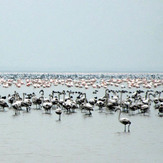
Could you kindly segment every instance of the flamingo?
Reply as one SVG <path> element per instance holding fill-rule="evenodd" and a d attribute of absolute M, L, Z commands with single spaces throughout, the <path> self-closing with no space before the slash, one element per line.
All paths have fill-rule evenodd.
<path fill-rule="evenodd" d="M 67 113 L 71 113 L 70 112 L 72 101 L 68 100 L 66 100 L 63 104 L 62 106 L 67 110 Z"/>
<path fill-rule="evenodd" d="M 88 102 L 87 98 L 86 97 L 86 93 L 82 94 L 84 95 L 84 103 L 81 104 L 81 110 L 83 110 L 83 109 L 89 112 L 88 115 L 92 115 L 91 111 L 93 111 L 93 106 L 89 103 Z"/>
<path fill-rule="evenodd" d="M 158 109 L 159 112 L 157 113 L 162 116 L 163 112 L 163 102 L 159 102 L 156 106 L 155 104 L 155 109 Z"/>
<path fill-rule="evenodd" d="M 105 105 L 105 98 L 99 98 L 96 103 L 96 104 L 99 108 L 99 110 L 102 110 L 102 107 L 106 106 Z"/>
<path fill-rule="evenodd" d="M 59 115 L 59 122 L 61 120 L 61 116 L 62 112 L 61 108 L 57 108 L 55 111 L 55 113 Z"/>
<path fill-rule="evenodd" d="M 30 108 L 32 104 L 32 102 L 30 100 L 31 96 L 30 98 L 31 95 L 28 95 L 25 93 L 23 93 L 23 100 L 21 104 L 22 107 L 26 107 L 26 112 L 29 112 L 31 108 Z M 26 98 L 25 95 L 27 95 L 27 96 Z"/>
<path fill-rule="evenodd" d="M 125 128 L 124 127 L 124 132 L 126 132 L 126 125 L 128 125 L 128 132 L 130 132 L 130 128 L 131 122 L 129 119 L 125 118 L 120 118 L 121 113 L 121 109 L 119 108 L 118 107 L 115 111 L 115 112 L 119 110 L 119 114 L 118 119 L 120 123 L 124 124 Z"/>
<path fill-rule="evenodd" d="M 7 103 L 6 103 L 4 99 L 6 99 L 6 96 L 2 97 L 0 99 L 0 107 L 4 108 L 3 109 L 3 111 L 5 107 L 9 107 Z"/>
<path fill-rule="evenodd" d="M 118 106 L 118 97 L 116 96 L 113 97 L 113 95 L 110 99 L 110 92 L 114 92 L 114 94 L 116 93 L 112 90 L 108 90 L 108 88 L 105 92 L 106 101 L 105 102 L 106 107 L 110 110 L 113 111 L 115 110 L 116 106 Z"/>
<path fill-rule="evenodd" d="M 36 108 L 37 110 L 41 109 L 41 105 L 43 100 L 42 101 L 42 97 L 37 98 L 35 93 L 33 92 L 32 97 L 33 95 L 32 99 L 32 102 L 35 106 L 36 104 Z M 39 105 L 39 108 L 37 108 L 37 105 Z"/>
<path fill-rule="evenodd" d="M 58 99 L 56 95 L 54 98 L 54 94 L 58 92 L 52 91 L 52 95 L 50 95 L 52 104 L 53 106 L 57 104 L 58 104 Z"/>
<path fill-rule="evenodd" d="M 97 97 L 93 97 L 95 98 L 91 98 L 88 102 L 92 105 L 95 105 L 97 101 Z"/>
<path fill-rule="evenodd" d="M 77 102 L 73 100 L 73 96 L 70 95 L 76 93 L 71 91 L 66 91 L 70 94 L 69 95 L 66 99 L 65 97 L 65 101 L 64 105 L 67 110 L 67 112 L 70 112 L 68 113 L 72 112 L 71 113 L 76 111 L 74 110 L 77 108 L 78 108 L 76 103 Z M 68 107 L 67 108 L 67 106 L 68 106 Z M 70 106 L 70 107 L 69 108 L 69 106 Z M 70 109 L 71 109 L 71 110 L 70 111 Z"/>
<path fill-rule="evenodd" d="M 45 113 L 51 113 L 52 104 L 49 99 L 45 99 L 43 102 L 43 107 L 45 111 Z"/>
<path fill-rule="evenodd" d="M 159 109 L 158 107 L 159 112 L 158 113 L 159 115 L 163 114 L 163 103 L 161 103 Z"/>
<path fill-rule="evenodd" d="M 86 103 L 82 104 L 81 108 L 82 106 L 82 111 L 84 109 L 89 112 L 87 115 L 92 115 L 91 111 L 93 111 L 93 106 L 89 103 Z"/>
<path fill-rule="evenodd" d="M 8 104 L 9 102 L 11 106 L 12 105 L 15 99 L 15 95 L 12 95 L 12 97 L 9 93 L 8 98 Z"/>
<path fill-rule="evenodd" d="M 12 106 L 15 111 L 15 115 L 17 115 L 19 111 L 19 114 L 21 109 L 22 111 L 21 105 L 21 101 L 17 100 L 19 101 L 15 101 L 12 105 Z"/>
<path fill-rule="evenodd" d="M 78 92 L 79 96 L 77 96 L 76 100 L 76 104 L 80 105 L 79 106 L 79 107 L 84 103 L 85 99 L 84 93 L 80 92 Z"/>

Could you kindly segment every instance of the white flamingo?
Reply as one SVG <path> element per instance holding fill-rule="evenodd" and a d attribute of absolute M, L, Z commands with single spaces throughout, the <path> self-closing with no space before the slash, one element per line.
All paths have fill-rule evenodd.
<path fill-rule="evenodd" d="M 130 132 L 130 128 L 131 122 L 129 119 L 125 118 L 120 118 L 121 113 L 121 109 L 119 108 L 118 108 L 114 111 L 118 111 L 119 109 L 119 114 L 118 119 L 120 123 L 124 124 L 125 128 L 124 127 L 124 132 L 126 132 L 126 125 L 128 125 L 128 132 Z"/>
<path fill-rule="evenodd" d="M 3 108 L 3 112 L 4 110 L 5 107 L 9 107 L 7 103 L 6 101 L 5 103 L 6 96 L 2 97 L 0 97 L 0 107 Z"/>
<path fill-rule="evenodd" d="M 61 119 L 62 109 L 61 108 L 57 108 L 55 111 L 55 113 L 59 115 L 59 122 Z"/>
<path fill-rule="evenodd" d="M 43 105 L 44 111 L 45 109 L 45 113 L 47 113 L 51 114 L 52 102 L 51 104 L 50 100 L 46 99 L 45 101 L 44 99 Z"/>

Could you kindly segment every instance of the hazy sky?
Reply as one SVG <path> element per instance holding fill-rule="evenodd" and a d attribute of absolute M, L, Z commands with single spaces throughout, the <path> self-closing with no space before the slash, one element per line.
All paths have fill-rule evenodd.
<path fill-rule="evenodd" d="M 163 71 L 163 0 L 0 0 L 0 71 L 86 71 Z"/>

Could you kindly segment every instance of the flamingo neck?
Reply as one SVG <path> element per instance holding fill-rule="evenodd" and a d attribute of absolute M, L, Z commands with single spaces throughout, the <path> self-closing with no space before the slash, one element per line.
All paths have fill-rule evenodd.
<path fill-rule="evenodd" d="M 106 98 L 106 102 L 105 100 L 106 104 L 108 103 L 109 95 L 110 94 L 106 94 L 105 96 Z"/>
<path fill-rule="evenodd" d="M 86 104 L 87 103 L 86 94 L 85 92 L 84 94 L 84 98 L 85 96 L 84 103 Z"/>
<path fill-rule="evenodd" d="M 25 94 L 23 92 L 23 102 L 25 98 Z"/>
<path fill-rule="evenodd" d="M 119 108 L 119 113 L 118 120 L 120 121 L 121 110 Z"/>
<path fill-rule="evenodd" d="M 58 100 L 60 100 L 60 93 L 58 93 Z"/>
<path fill-rule="evenodd" d="M 65 92 L 63 95 L 63 102 L 65 102 Z"/>
<path fill-rule="evenodd" d="M 145 97 L 146 100 L 148 97 L 148 92 L 147 90 Z"/>
<path fill-rule="evenodd" d="M 122 93 L 121 91 L 120 98 L 120 105 L 122 105 Z"/>
<path fill-rule="evenodd" d="M 52 98 L 54 98 L 54 92 L 52 92 Z"/>

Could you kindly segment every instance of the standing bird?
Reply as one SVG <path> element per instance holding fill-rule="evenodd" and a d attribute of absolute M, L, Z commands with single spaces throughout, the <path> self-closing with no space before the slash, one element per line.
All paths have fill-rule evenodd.
<path fill-rule="evenodd" d="M 50 99 L 49 101 L 48 99 L 43 102 L 43 107 L 45 111 L 45 113 L 47 113 L 51 114 L 52 102 L 51 104 Z"/>
<path fill-rule="evenodd" d="M 4 109 L 3 110 L 4 112 L 5 108 L 4 110 L 5 107 L 9 107 L 7 103 L 7 101 L 6 103 L 4 99 L 6 99 L 6 96 L 3 97 L 0 97 L 0 107 Z"/>
<path fill-rule="evenodd" d="M 61 120 L 61 116 L 62 112 L 61 108 L 57 108 L 55 111 L 55 113 L 59 115 L 59 122 Z"/>
<path fill-rule="evenodd" d="M 28 94 L 24 93 L 23 94 L 23 99 L 21 103 L 21 106 L 26 108 L 26 112 L 29 112 L 31 108 L 30 108 L 32 104 L 32 102 L 30 100 L 30 95 L 27 96 L 29 97 L 26 97 L 24 96 Z"/>
<path fill-rule="evenodd" d="M 39 98 L 35 96 L 37 95 L 33 92 L 32 97 L 32 102 L 35 106 L 36 104 L 36 109 L 39 110 L 41 109 L 41 105 L 43 100 L 42 99 L 40 96 Z M 39 105 L 39 108 L 37 108 L 37 105 Z"/>
<path fill-rule="evenodd" d="M 124 124 L 125 128 L 124 127 L 124 132 L 126 132 L 126 125 L 128 125 L 128 132 L 130 132 L 130 128 L 131 122 L 129 119 L 125 118 L 120 118 L 121 113 L 121 109 L 119 108 L 118 107 L 115 111 L 115 112 L 119 110 L 119 114 L 118 119 L 120 123 Z"/>
<path fill-rule="evenodd" d="M 22 111 L 21 105 L 21 101 L 15 101 L 12 105 L 12 107 L 15 111 L 15 115 L 18 115 L 16 114 L 20 113 L 21 109 Z"/>

